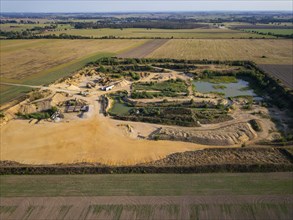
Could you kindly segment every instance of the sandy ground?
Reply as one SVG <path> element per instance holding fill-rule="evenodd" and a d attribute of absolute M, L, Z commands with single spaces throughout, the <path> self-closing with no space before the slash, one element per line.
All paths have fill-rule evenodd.
<path fill-rule="evenodd" d="M 129 165 L 156 160 L 164 157 L 169 154 L 176 152 L 181 152 L 206 148 L 207 146 L 181 142 L 163 141 L 136 140 L 124 134 L 122 129 L 109 123 L 110 119 L 105 118 L 98 114 L 87 119 L 71 121 L 68 123 L 64 122 L 58 123 L 42 122 L 38 124 L 31 124 L 24 120 L 11 120 L 6 125 L 1 127 L 1 160 L 11 160 L 24 163 L 35 164 L 69 163 L 80 162 L 98 162 L 113 165 Z"/>
<path fill-rule="evenodd" d="M 166 141 L 154 141 L 143 139 L 143 137 L 147 137 L 158 128 L 170 126 L 149 124 L 145 123 L 120 121 L 111 119 L 102 115 L 100 105 L 97 100 L 100 95 L 119 90 L 130 90 L 130 83 L 126 81 L 110 91 L 104 92 L 96 89 L 92 90 L 89 97 L 81 97 L 90 104 L 90 112 L 86 113 L 86 117 L 80 118 L 75 114 L 65 114 L 65 120 L 59 123 L 55 123 L 43 121 L 37 124 L 30 123 L 26 120 L 12 120 L 0 128 L 1 136 L 0 160 L 10 160 L 26 164 L 44 164 L 65 163 L 88 162 L 96 162 L 111 165 L 133 165 L 139 163 L 145 163 L 161 159 L 172 153 L 216 147 L 222 146 L 210 146 L 184 142 Z M 256 117 L 244 112 L 235 110 L 234 115 L 236 119 L 218 124 L 204 125 L 198 128 L 185 128 L 189 130 L 191 129 L 195 132 L 204 131 L 211 131 L 213 129 L 217 129 L 221 130 L 223 126 L 245 122 Z M 81 98 L 80 95 L 76 94 L 67 88 L 66 83 L 62 82 L 45 88 L 50 89 L 54 92 L 59 91 L 58 87 L 71 94 L 70 99 Z M 264 124 L 265 130 L 259 135 L 259 139 L 264 138 L 268 135 L 269 124 Z M 16 113 L 18 108 L 12 108 L 11 114 Z M 80 82 L 79 88 L 85 90 L 83 83 Z M 179 74 L 174 71 L 169 74 L 175 75 Z M 153 76 L 149 75 L 145 80 L 149 79 Z M 229 147 L 237 147 L 233 145 Z"/>

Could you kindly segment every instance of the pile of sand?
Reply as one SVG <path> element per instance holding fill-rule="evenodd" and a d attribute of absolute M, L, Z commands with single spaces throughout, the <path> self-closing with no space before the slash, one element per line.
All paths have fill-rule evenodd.
<path fill-rule="evenodd" d="M 201 131 L 196 130 L 192 129 L 176 128 L 163 128 L 154 133 L 153 136 L 163 140 L 173 140 L 190 142 L 199 144 L 208 145 L 215 145 L 213 146 L 219 145 L 226 146 L 239 144 L 244 143 L 257 137 L 256 133 L 251 127 L 248 123 L 239 123 L 233 125 L 222 127 L 218 129 Z"/>
<path fill-rule="evenodd" d="M 72 84 L 67 87 L 66 88 L 66 89 L 74 91 L 80 91 L 80 88 L 79 87 Z"/>
<path fill-rule="evenodd" d="M 130 82 L 124 79 L 124 80 L 121 81 L 116 84 L 115 86 L 118 88 L 124 87 L 129 85 L 130 83 Z"/>
<path fill-rule="evenodd" d="M 52 97 L 51 104 L 53 106 L 57 106 L 61 103 L 62 103 L 66 100 L 67 96 L 66 93 L 57 93 Z"/>
<path fill-rule="evenodd" d="M 21 105 L 18 112 L 22 114 L 28 114 L 33 113 L 37 111 L 37 106 L 33 104 L 23 104 L 25 105 Z"/>

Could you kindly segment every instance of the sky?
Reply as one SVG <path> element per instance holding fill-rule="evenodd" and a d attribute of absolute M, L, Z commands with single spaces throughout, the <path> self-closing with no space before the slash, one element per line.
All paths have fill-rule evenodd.
<path fill-rule="evenodd" d="M 293 11 L 293 0 L 260 0 L 256 1 L 252 0 L 170 0 L 104 0 L 1 0 L 1 12 L 137 12 L 180 11 L 255 11 L 271 11 L 275 10 L 282 11 Z"/>

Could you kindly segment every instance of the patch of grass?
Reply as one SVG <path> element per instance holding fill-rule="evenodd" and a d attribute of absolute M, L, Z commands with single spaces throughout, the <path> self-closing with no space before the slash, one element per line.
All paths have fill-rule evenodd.
<path fill-rule="evenodd" d="M 243 29 L 246 31 L 260 33 L 267 34 L 271 33 L 269 34 L 284 35 L 293 35 L 293 29 Z"/>
<path fill-rule="evenodd" d="M 213 85 L 212 87 L 215 89 L 225 89 L 228 87 L 224 85 Z"/>
<path fill-rule="evenodd" d="M 207 78 L 203 78 L 201 81 L 213 83 L 217 84 L 218 83 L 237 83 L 237 81 L 238 81 L 236 77 L 232 76 L 214 76 Z M 222 89 L 224 89 L 223 87 Z"/>
<path fill-rule="evenodd" d="M 243 87 L 238 90 L 242 91 L 246 91 L 251 90 L 251 88 L 247 86 L 248 87 Z"/>
<path fill-rule="evenodd" d="M 0 193 L 2 197 L 19 196 L 116 196 L 120 195 L 131 196 L 172 195 L 176 196 L 183 195 L 254 195 L 293 194 L 292 173 L 235 173 L 233 174 L 151 174 L 145 175 L 141 174 L 103 175 L 60 175 L 56 176 L 52 175 L 24 176 L 2 176 L 0 184 Z"/>
<path fill-rule="evenodd" d="M 170 79 L 172 80 L 169 80 L 161 82 L 155 82 L 137 83 L 133 84 L 133 90 L 147 90 L 145 91 L 151 90 L 162 91 L 181 92 L 186 92 L 188 88 L 187 87 L 186 83 L 182 80 L 180 79 L 175 79 L 177 80 Z"/>

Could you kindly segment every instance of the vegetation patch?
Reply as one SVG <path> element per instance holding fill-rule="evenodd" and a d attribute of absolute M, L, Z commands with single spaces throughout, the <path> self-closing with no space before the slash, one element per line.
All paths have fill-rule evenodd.
<path fill-rule="evenodd" d="M 121 120 L 137 121 L 161 124 L 172 125 L 185 126 L 190 127 L 199 126 L 199 124 L 203 124 L 216 123 L 232 119 L 232 117 L 228 115 L 228 110 L 224 107 L 219 106 L 208 103 L 203 102 L 199 103 L 195 103 L 193 100 L 185 102 L 172 102 L 164 101 L 160 102 L 148 103 L 130 102 L 127 98 L 127 93 L 123 92 L 118 92 L 109 96 L 115 101 L 112 107 L 108 112 L 113 118 Z"/>
<path fill-rule="evenodd" d="M 237 78 L 233 76 L 219 76 L 211 75 L 214 73 L 206 73 L 204 72 L 203 74 L 204 78 L 200 80 L 203 81 L 217 84 L 220 83 L 237 83 Z M 224 87 L 220 88 L 222 89 L 226 88 Z"/>

